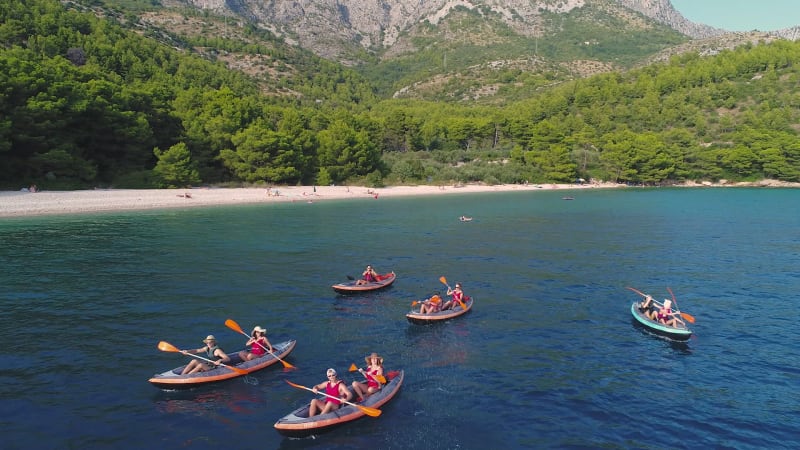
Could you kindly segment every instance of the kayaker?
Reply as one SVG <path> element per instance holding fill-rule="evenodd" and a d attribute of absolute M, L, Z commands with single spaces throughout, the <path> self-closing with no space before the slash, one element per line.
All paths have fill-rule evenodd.
<path fill-rule="evenodd" d="M 338 409 L 341 403 L 341 400 L 348 401 L 352 400 L 352 394 L 342 381 L 337 378 L 337 372 L 332 368 L 327 369 L 327 376 L 328 380 L 312 387 L 313 392 L 318 393 L 320 389 L 324 389 L 324 393 L 331 397 L 326 397 L 323 399 L 312 399 L 309 408 L 309 418 L 319 414 L 324 414 Z"/>
<path fill-rule="evenodd" d="M 664 300 L 663 306 L 655 313 L 659 322 L 668 326 L 674 327 L 678 327 L 678 321 L 674 315 L 674 313 L 671 309 L 672 302 L 669 300 Z"/>
<path fill-rule="evenodd" d="M 466 298 L 464 292 L 463 292 L 461 283 L 456 283 L 454 288 L 450 289 L 448 286 L 447 296 L 452 296 L 452 299 L 444 303 L 441 310 L 445 310 L 453 308 L 466 300 L 463 300 Z"/>
<path fill-rule="evenodd" d="M 374 352 L 370 355 L 365 357 L 366 369 L 359 368 L 358 371 L 366 378 L 366 382 L 353 381 L 352 386 L 354 391 L 358 397 L 356 401 L 362 402 L 367 396 L 379 391 L 382 386 L 378 378 L 383 376 L 383 363 L 384 359 Z"/>
<path fill-rule="evenodd" d="M 238 353 L 242 360 L 247 361 L 263 356 L 266 352 L 273 353 L 273 348 L 266 336 L 266 329 L 256 326 L 251 333 L 251 338 L 247 341 L 246 345 L 250 346 L 250 352 L 244 350 Z"/>
<path fill-rule="evenodd" d="M 437 293 L 428 299 L 423 301 L 420 310 L 420 314 L 434 313 L 441 311 L 443 302 L 439 294 Z"/>
<path fill-rule="evenodd" d="M 646 295 L 645 300 L 639 305 L 640 309 L 645 316 L 650 319 L 656 321 L 657 319 L 657 312 L 653 308 L 653 297 L 649 295 Z"/>
<path fill-rule="evenodd" d="M 365 270 L 362 274 L 362 278 L 355 283 L 358 285 L 364 285 L 378 280 L 378 274 L 374 270 L 371 265 L 368 265 Z"/>
<path fill-rule="evenodd" d="M 181 353 L 187 355 L 193 353 L 195 354 L 206 353 L 208 359 L 213 361 L 213 364 L 205 361 L 195 359 L 189 362 L 183 370 L 182 374 L 189 374 L 211 370 L 217 367 L 222 363 L 230 362 L 230 358 L 217 344 L 215 337 L 209 334 L 203 341 L 206 346 L 192 350 L 181 350 Z"/>

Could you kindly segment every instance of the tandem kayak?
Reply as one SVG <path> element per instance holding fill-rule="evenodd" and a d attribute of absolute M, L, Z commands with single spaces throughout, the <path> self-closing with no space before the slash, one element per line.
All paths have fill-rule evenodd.
<path fill-rule="evenodd" d="M 245 375 L 224 367 L 219 367 L 212 370 L 186 375 L 180 375 L 185 365 L 156 375 L 148 380 L 152 384 L 163 389 L 185 389 L 238 377 Z M 281 361 L 271 354 L 268 353 L 261 357 L 248 361 L 242 361 L 237 352 L 229 354 L 231 361 L 225 364 L 241 369 L 246 370 L 248 374 L 263 369 Z M 283 359 L 293 350 L 296 344 L 296 339 L 273 345 L 274 354 Z"/>
<path fill-rule="evenodd" d="M 686 341 L 690 339 L 692 334 L 691 330 L 687 328 L 685 324 L 680 323 L 678 327 L 669 326 L 651 319 L 646 316 L 642 310 L 639 302 L 634 302 L 631 307 L 631 313 L 636 323 L 651 332 L 677 341 Z"/>
<path fill-rule="evenodd" d="M 467 309 L 463 309 L 459 302 L 455 303 L 454 307 L 450 309 L 432 313 L 420 314 L 422 313 L 412 311 L 406 314 L 408 321 L 414 324 L 428 324 L 446 321 L 465 314 L 471 310 L 475 300 L 471 297 L 467 297 L 464 302 Z"/>
<path fill-rule="evenodd" d="M 383 275 L 378 275 L 377 280 L 372 282 L 368 282 L 364 284 L 358 284 L 360 280 L 354 280 L 343 283 L 335 284 L 331 287 L 336 291 L 340 293 L 353 293 L 377 290 L 387 287 L 395 281 L 397 275 L 393 272 L 382 274 Z"/>
<path fill-rule="evenodd" d="M 279 419 L 274 426 L 279 433 L 288 437 L 305 437 L 325 432 L 336 427 L 360 418 L 366 414 L 354 405 L 343 404 L 338 410 L 308 418 L 309 404 L 306 405 Z M 369 396 L 362 402 L 356 404 L 363 407 L 379 408 L 393 398 L 399 391 L 404 379 L 404 370 L 387 372 L 387 378 L 388 382 L 380 391 Z M 323 401 L 326 397 L 320 397 Z"/>

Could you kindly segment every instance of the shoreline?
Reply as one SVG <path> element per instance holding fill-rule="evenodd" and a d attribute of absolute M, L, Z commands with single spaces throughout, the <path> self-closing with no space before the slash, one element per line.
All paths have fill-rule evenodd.
<path fill-rule="evenodd" d="M 178 189 L 103 189 L 72 191 L 0 191 L 0 218 L 76 214 L 104 212 L 186 208 L 228 205 L 288 202 L 293 203 L 313 203 L 321 201 L 341 199 L 358 199 L 371 200 L 396 197 L 440 195 L 471 193 L 558 190 L 579 191 L 589 189 L 624 189 L 630 186 L 613 183 L 586 183 L 580 184 L 477 185 L 479 184 L 438 186 L 427 185 L 369 188 L 362 186 L 287 186 L 251 188 L 200 188 Z M 800 183 L 790 183 L 771 180 L 764 180 L 759 182 L 745 183 L 689 183 L 674 186 L 681 187 L 800 187 Z"/>

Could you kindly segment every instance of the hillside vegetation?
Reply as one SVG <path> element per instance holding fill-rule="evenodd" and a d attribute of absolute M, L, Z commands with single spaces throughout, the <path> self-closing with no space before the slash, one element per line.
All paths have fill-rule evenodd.
<path fill-rule="evenodd" d="M 139 27 L 138 22 L 48 0 L 9 0 L 0 7 L 0 183 L 9 189 L 33 182 L 48 189 L 100 186 L 129 187 L 165 187 L 204 183 L 293 184 L 364 183 L 375 187 L 385 183 L 484 183 L 567 182 L 580 178 L 651 184 L 691 180 L 749 180 L 763 178 L 800 181 L 798 64 L 800 45 L 786 41 L 744 46 L 707 58 L 692 52 L 635 70 L 611 72 L 571 81 L 567 78 L 548 80 L 512 69 L 497 80 L 499 91 L 525 77 L 536 80 L 537 88 L 511 97 L 502 107 L 474 102 L 443 102 L 386 98 L 382 89 L 355 71 L 289 47 L 260 30 L 242 26 L 233 34 L 213 38 L 170 35 Z M 260 72 L 231 70 L 229 66 L 245 55 L 259 59 Z M 190 13 L 174 20 L 192 20 Z"/>

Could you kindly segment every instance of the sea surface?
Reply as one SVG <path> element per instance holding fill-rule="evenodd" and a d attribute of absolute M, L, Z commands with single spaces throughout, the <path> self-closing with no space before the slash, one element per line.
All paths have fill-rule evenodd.
<path fill-rule="evenodd" d="M 0 426 L 3 449 L 407 449 L 628 448 L 771 449 L 800 447 L 800 374 L 798 309 L 800 290 L 800 190 L 755 188 L 641 189 L 518 192 L 215 207 L 193 209 L 0 219 L 0 349 Z M 378 418 L 365 417 L 327 433 L 304 439 L 285 439 L 272 428 L 275 422 L 314 396 L 283 381 L 309 386 L 325 381 L 325 369 L 334 367 L 348 383 L 360 376 L 347 370 L 374 350 L 384 356 L 386 370 L 405 369 L 405 385 Z M 206 334 L 215 334 L 225 350 L 238 351 L 246 339 L 223 325 L 232 318 L 247 331 L 262 325 L 273 343 L 296 338 L 297 346 L 287 360 L 298 369 L 287 372 L 278 364 L 245 377 L 186 391 L 163 391 L 146 381 L 154 374 L 187 363 L 187 356 L 157 350 L 162 339 L 180 348 L 198 348 Z M 671 288 L 681 310 L 695 316 L 694 337 L 683 345 L 650 334 L 633 325 L 629 306 L 641 298 L 627 286 L 667 299 Z M 446 290 L 441 275 L 476 299 L 472 313 L 434 326 L 411 325 L 404 317 L 412 301 Z M 358 276 L 368 263 L 381 272 L 395 271 L 399 279 L 387 290 L 352 296 L 336 295 L 330 285 Z M 459 222 L 461 214 L 474 217 L 473 222 Z"/>

